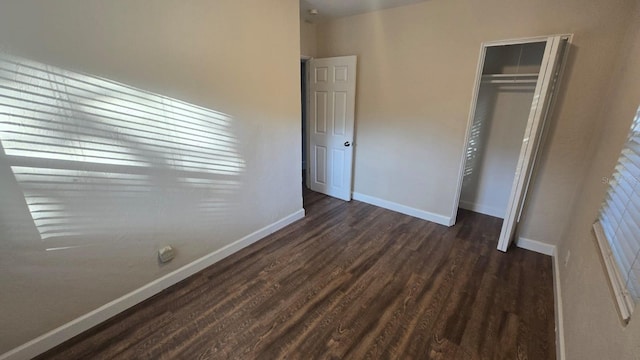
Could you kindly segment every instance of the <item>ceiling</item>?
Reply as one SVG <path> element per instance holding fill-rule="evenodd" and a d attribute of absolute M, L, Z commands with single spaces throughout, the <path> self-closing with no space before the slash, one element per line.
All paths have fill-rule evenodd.
<path fill-rule="evenodd" d="M 301 17 L 310 22 L 319 22 L 331 19 L 359 14 L 377 10 L 386 9 L 406 5 L 422 2 L 427 0 L 300 0 L 300 7 Z M 318 9 L 318 15 L 313 16 L 309 14 L 309 9 Z"/>

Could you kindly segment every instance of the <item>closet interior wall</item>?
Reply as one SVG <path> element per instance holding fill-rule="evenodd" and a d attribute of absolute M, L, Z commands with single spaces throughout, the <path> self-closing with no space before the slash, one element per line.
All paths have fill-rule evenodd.
<path fill-rule="evenodd" d="M 467 148 L 467 157 L 459 207 L 473 211 L 497 217 L 504 218 L 507 207 L 528 118 L 532 105 L 535 87 L 543 56 L 546 42 L 496 46 L 487 48 L 474 118 Z"/>

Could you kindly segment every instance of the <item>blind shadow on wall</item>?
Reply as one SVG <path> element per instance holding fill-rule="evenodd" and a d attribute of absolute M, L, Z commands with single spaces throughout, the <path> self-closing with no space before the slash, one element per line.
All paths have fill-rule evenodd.
<path fill-rule="evenodd" d="M 45 249 L 50 251 L 88 245 L 93 240 L 140 234 L 151 235 L 164 232 L 189 234 L 211 232 L 225 217 L 241 186 L 241 175 L 245 170 L 245 162 L 238 150 L 238 141 L 233 132 L 233 118 L 226 114 L 94 76 L 73 72 L 3 53 L 0 58 L 0 154 L 9 165 L 24 199 L 24 204 L 3 204 L 27 207 Z M 5 227 L 19 227 L 19 224 L 7 224 L 5 219 Z"/>

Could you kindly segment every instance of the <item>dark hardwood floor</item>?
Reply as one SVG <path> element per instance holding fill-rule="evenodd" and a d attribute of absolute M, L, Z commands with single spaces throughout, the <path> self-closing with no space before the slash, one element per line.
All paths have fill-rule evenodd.
<path fill-rule="evenodd" d="M 233 255 L 106 322 L 42 355 L 45 359 L 324 359 L 555 359 L 555 344 L 551 258 L 514 247 L 506 254 L 495 250 L 502 220 L 461 210 L 456 226 L 449 228 L 355 201 L 345 202 L 307 191 L 305 195 L 306 218 Z"/>

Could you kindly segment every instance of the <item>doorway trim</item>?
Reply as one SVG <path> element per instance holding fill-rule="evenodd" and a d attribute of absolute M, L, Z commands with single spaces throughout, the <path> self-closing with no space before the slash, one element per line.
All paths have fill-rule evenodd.
<path fill-rule="evenodd" d="M 309 162 L 308 159 L 308 151 L 307 147 L 308 143 L 307 124 L 308 120 L 309 98 L 308 94 L 309 88 L 308 79 L 309 81 L 309 61 L 313 59 L 313 56 L 304 55 L 300 55 L 300 64 L 305 64 L 305 69 L 304 74 L 301 74 L 302 78 L 300 80 L 303 85 L 304 85 L 303 94 L 301 94 L 301 112 L 300 116 L 301 122 L 301 171 L 303 187 L 307 187 L 308 167 Z"/>

